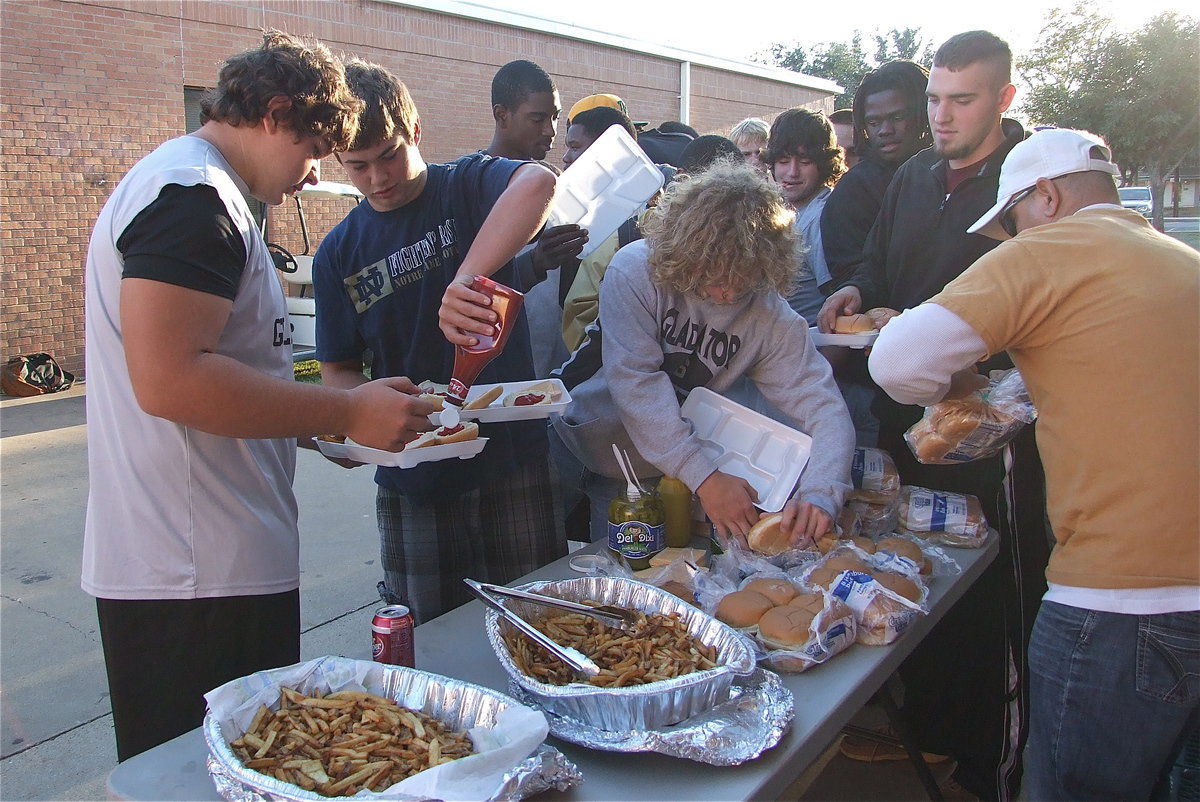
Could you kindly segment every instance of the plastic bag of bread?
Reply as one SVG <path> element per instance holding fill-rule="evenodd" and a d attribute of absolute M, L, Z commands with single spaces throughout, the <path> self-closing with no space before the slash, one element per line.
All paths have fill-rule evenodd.
<path fill-rule="evenodd" d="M 894 461 L 886 451 L 873 448 L 855 448 L 851 470 L 851 477 L 853 488 L 848 495 L 848 498 L 886 506 L 892 503 L 898 496 L 901 484 L 900 477 Z"/>
<path fill-rule="evenodd" d="M 881 504 L 852 498 L 847 501 L 846 507 L 856 514 L 859 520 L 861 536 L 875 537 L 895 531 L 898 522 L 900 497 L 898 493 L 891 501 Z"/>
<path fill-rule="evenodd" d="M 825 590 L 833 597 L 842 601 L 853 612 L 857 628 L 856 642 L 868 645 L 884 645 L 894 641 L 903 634 L 917 617 L 927 613 L 928 588 L 922 579 L 884 570 L 874 566 L 871 557 L 853 546 L 838 548 L 802 574 L 801 581 L 809 588 Z"/>
<path fill-rule="evenodd" d="M 935 544 L 958 547 L 977 548 L 982 546 L 986 540 L 988 527 L 980 502 L 975 496 L 931 489 L 915 486 L 902 486 L 899 509 L 899 531 L 914 535 Z"/>
<path fill-rule="evenodd" d="M 757 574 L 744 579 L 737 588 L 718 597 L 710 597 L 704 608 L 717 618 L 752 638 L 759 661 L 777 671 L 799 672 L 829 659 L 855 642 L 856 626 L 852 611 L 840 601 L 822 592 L 807 591 L 799 587 L 785 575 Z"/>
<path fill-rule="evenodd" d="M 1036 420 L 1037 413 L 1029 397 L 1019 371 L 1011 369 L 1007 371 L 994 371 L 987 388 L 964 398 L 941 402 L 925 409 L 924 416 L 905 433 L 905 439 L 917 460 L 925 464 L 955 464 L 993 456 L 1015 437 L 1024 426 Z"/>

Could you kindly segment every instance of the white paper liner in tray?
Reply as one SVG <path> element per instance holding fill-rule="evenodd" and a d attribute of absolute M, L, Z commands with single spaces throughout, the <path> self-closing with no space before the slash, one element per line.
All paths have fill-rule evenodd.
<path fill-rule="evenodd" d="M 559 378 L 546 380 L 503 382 L 501 395 L 485 408 L 476 410 L 460 409 L 459 414 L 461 420 L 475 420 L 480 423 L 487 423 L 529 420 L 548 417 L 552 414 L 561 413 L 572 401 L 571 395 Z M 548 382 L 553 384 L 556 390 L 550 403 L 522 406 L 504 406 L 503 401 L 508 394 L 539 385 L 543 385 Z M 467 403 L 479 397 L 496 385 L 492 384 L 473 385 L 467 392 Z M 429 416 L 434 425 L 440 425 L 440 412 L 436 412 Z"/>
<path fill-rule="evenodd" d="M 809 336 L 814 345 L 818 347 L 829 346 L 839 346 L 860 349 L 873 345 L 878 336 L 878 331 L 849 334 L 821 333 L 817 327 L 810 327 Z"/>
<path fill-rule="evenodd" d="M 414 669 L 334 656 L 327 656 L 292 666 L 260 672 L 229 682 L 206 694 L 208 709 L 202 728 L 211 753 L 206 764 L 218 790 L 226 800 L 326 800 L 330 798 L 246 768 L 227 744 L 244 733 L 260 704 L 276 709 L 281 685 L 307 693 L 315 691 L 366 690 L 470 732 L 477 753 L 419 773 L 378 793 L 362 791 L 353 799 L 386 799 L 499 800 L 522 799 L 552 788 L 565 790 L 583 779 L 578 769 L 557 750 L 543 743 L 548 727 L 544 714 L 492 689 Z"/>
<path fill-rule="evenodd" d="M 681 407 L 681 416 L 690 420 L 705 452 L 714 460 L 721 471 L 743 478 L 752 485 L 758 496 L 757 506 L 767 512 L 779 512 L 790 497 L 811 452 L 812 437 L 743 406 L 703 387 L 697 387 L 691 391 Z"/>
<path fill-rule="evenodd" d="M 570 718 L 547 712 L 551 734 L 560 739 L 599 750 L 622 752 L 653 752 L 718 766 L 736 765 L 754 759 L 777 744 L 790 727 L 794 714 L 794 697 L 775 672 L 758 669 L 750 676 L 736 679 L 727 701 L 673 726 L 625 732 L 612 732 L 593 727 Z M 517 699 L 528 704 L 537 705 L 531 695 L 513 681 L 509 688 Z"/>
<path fill-rule="evenodd" d="M 479 454 L 486 445 L 488 438 L 479 437 L 471 440 L 443 445 L 428 446 L 393 452 L 363 446 L 349 439 L 344 443 L 335 443 L 317 439 L 317 444 L 322 453 L 329 457 L 353 460 L 359 462 L 399 468 L 410 468 L 422 463 L 456 458 L 461 459 L 469 459 Z"/>
<path fill-rule="evenodd" d="M 558 686 L 543 683 L 524 674 L 515 663 L 503 639 L 501 621 L 497 613 L 489 609 L 485 619 L 486 633 L 501 665 L 536 707 L 602 730 L 620 733 L 665 727 L 687 719 L 728 700 L 734 677 L 748 675 L 756 668 L 752 645 L 739 633 L 668 592 L 637 581 L 617 577 L 593 576 L 521 585 L 520 589 L 576 601 L 590 600 L 619 607 L 667 615 L 677 612 L 689 632 L 702 643 L 716 647 L 718 667 L 658 682 L 637 686 L 609 688 L 580 683 Z M 546 616 L 549 608 L 507 598 L 502 603 L 532 623 Z"/>

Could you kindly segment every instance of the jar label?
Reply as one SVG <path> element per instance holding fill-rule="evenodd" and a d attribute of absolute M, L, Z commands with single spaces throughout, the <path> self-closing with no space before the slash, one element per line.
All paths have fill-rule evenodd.
<path fill-rule="evenodd" d="M 618 524 L 609 521 L 609 548 L 620 553 L 627 559 L 644 559 L 656 554 L 665 547 L 665 528 L 664 524 L 652 525 L 637 521 L 625 522 Z"/>

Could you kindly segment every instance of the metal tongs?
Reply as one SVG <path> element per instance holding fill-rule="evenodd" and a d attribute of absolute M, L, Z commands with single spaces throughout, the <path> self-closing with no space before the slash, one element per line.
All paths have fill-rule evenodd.
<path fill-rule="evenodd" d="M 592 660 L 576 649 L 558 644 L 499 601 L 496 596 L 506 597 L 580 613 L 593 617 L 607 624 L 626 630 L 632 629 L 637 616 L 631 611 L 609 605 L 594 607 L 558 598 L 546 596 L 464 578 L 464 582 L 480 600 L 553 655 L 578 673 L 589 678 L 597 675 L 600 669 Z"/>

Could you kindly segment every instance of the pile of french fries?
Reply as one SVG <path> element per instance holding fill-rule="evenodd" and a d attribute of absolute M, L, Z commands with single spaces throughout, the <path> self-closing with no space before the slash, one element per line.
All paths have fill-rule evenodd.
<path fill-rule="evenodd" d="M 380 791 L 416 773 L 473 753 L 472 744 L 466 732 L 452 732 L 441 722 L 422 713 L 399 706 L 391 700 L 367 692 L 346 691 L 310 696 L 282 687 L 278 711 L 260 706 L 247 732 L 229 745 L 248 768 L 325 796 L 350 796 L 363 789 Z"/>
<path fill-rule="evenodd" d="M 567 613 L 532 622 L 538 629 L 559 644 L 577 649 L 595 662 L 602 669 L 590 682 L 601 687 L 622 687 L 646 684 L 673 678 L 717 666 L 716 647 L 704 645 L 688 631 L 678 614 L 638 613 L 632 632 L 610 627 L 597 619 L 577 613 Z M 528 676 L 547 684 L 565 685 L 579 680 L 574 672 L 542 647 L 510 627 L 504 634 L 504 640 L 518 668 Z"/>

